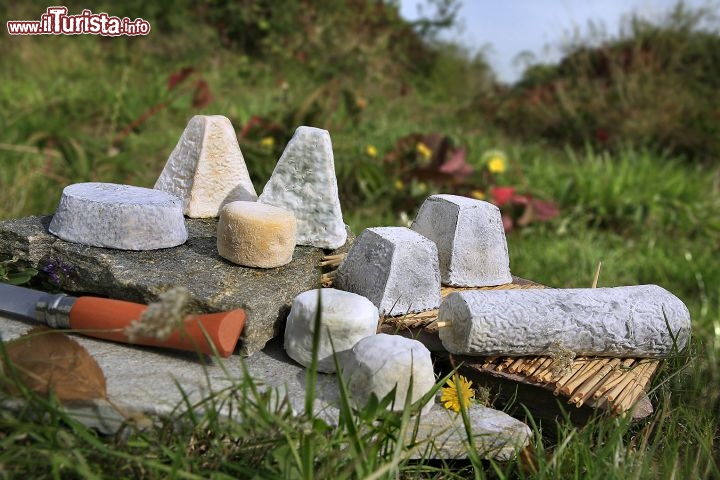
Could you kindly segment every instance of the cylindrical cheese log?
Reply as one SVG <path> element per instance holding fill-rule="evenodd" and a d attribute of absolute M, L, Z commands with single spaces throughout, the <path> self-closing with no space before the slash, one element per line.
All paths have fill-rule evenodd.
<path fill-rule="evenodd" d="M 185 225 L 181 200 L 167 193 L 157 190 L 133 186 L 108 183 L 89 182 L 70 185 L 64 189 L 56 212 L 49 226 L 49 231 L 63 240 L 86 245 L 127 250 L 148 250 L 173 247 L 184 243 L 187 239 L 187 231 Z"/>
<path fill-rule="evenodd" d="M 309 367 L 312 359 L 312 343 L 315 319 L 320 305 L 320 317 L 321 327 L 318 357 L 318 372 L 335 373 L 335 362 L 333 356 L 333 346 L 339 358 L 363 338 L 376 333 L 379 319 L 378 309 L 366 298 L 356 294 L 330 288 L 323 288 L 304 292 L 295 297 L 287 320 L 284 338 L 284 347 L 289 356 L 304 366 Z"/>
<path fill-rule="evenodd" d="M 373 394 L 379 399 L 386 397 L 396 387 L 394 402 L 389 407 L 396 411 L 403 410 L 412 380 L 411 404 L 417 401 L 433 388 L 435 380 L 430 351 L 419 341 L 396 335 L 378 334 L 363 338 L 357 343 L 348 354 L 343 357 L 341 365 L 343 378 L 347 383 L 351 398 L 357 406 L 362 407 Z M 433 403 L 432 398 L 422 407 L 422 413 L 429 411 Z"/>
<path fill-rule="evenodd" d="M 230 261 L 237 264 L 250 267 L 271 268 L 282 266 L 291 262 L 296 240 L 296 223 L 294 214 L 290 211 L 269 205 L 256 202 L 236 201 L 225 205 L 221 210 L 217 228 L 217 247 L 220 255 Z"/>
<path fill-rule="evenodd" d="M 687 345 L 690 335 L 690 314 L 683 302 L 666 290 L 656 285 L 642 285 L 610 288 L 582 289 L 544 289 L 468 291 L 452 293 L 442 302 L 439 313 L 439 322 L 450 322 L 438 331 L 444 347 L 451 353 L 484 356 L 495 355 L 518 356 L 547 354 L 550 347 L 561 347 L 579 355 L 623 357 L 663 357 L 671 353 L 675 346 L 679 352 Z"/>

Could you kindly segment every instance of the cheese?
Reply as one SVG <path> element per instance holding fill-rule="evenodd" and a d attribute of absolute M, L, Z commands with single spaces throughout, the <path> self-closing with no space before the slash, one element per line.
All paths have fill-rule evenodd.
<path fill-rule="evenodd" d="M 411 228 L 436 243 L 438 249 L 442 284 L 467 287 L 494 286 L 513 282 L 509 265 L 509 255 L 501 215 L 498 207 L 487 202 L 459 196 L 442 194 L 430 196 L 422 205 Z"/>
<path fill-rule="evenodd" d="M 396 335 L 378 334 L 361 339 L 341 361 L 341 374 L 348 387 L 351 399 L 360 409 L 373 396 L 382 400 L 396 388 L 394 400 L 387 408 L 397 411 L 404 410 L 412 379 L 412 391 L 409 400 L 410 404 L 415 403 L 433 388 L 435 380 L 430 352 L 421 342 Z M 425 415 L 433 406 L 433 397 L 422 408 L 421 412 Z"/>
<path fill-rule="evenodd" d="M 188 239 L 182 211 L 182 203 L 178 198 L 161 191 L 133 186 L 104 183 L 80 183 L 65 187 L 56 212 L 49 226 L 49 232 L 66 241 L 92 246 L 131 250 L 149 250 L 173 247 L 184 243 Z"/>
<path fill-rule="evenodd" d="M 233 201 L 255 201 L 257 196 L 235 134 L 232 124 L 226 117 L 218 115 L 209 116 L 197 115 L 191 119 L 156 182 L 154 188 L 174 195 L 182 199 L 185 214 L 192 218 L 217 217 L 222 206 Z"/>
<path fill-rule="evenodd" d="M 249 267 L 272 268 L 285 265 L 291 262 L 296 242 L 296 221 L 292 212 L 276 207 L 255 202 L 237 201 L 225 205 L 220 212 L 217 228 L 217 246 L 219 254 L 224 258 L 234 263 Z"/>
<path fill-rule="evenodd" d="M 351 247 L 345 259 L 338 269 L 333 283 L 334 287 L 363 295 L 376 305 L 382 315 L 400 315 L 438 308 L 440 304 L 440 277 L 437 248 L 434 243 L 416 232 L 404 227 L 376 227 L 364 230 Z"/>
<path fill-rule="evenodd" d="M 662 357 L 683 349 L 689 341 L 691 326 L 689 311 L 682 301 L 663 288 L 655 285 L 641 285 L 610 288 L 572 289 L 477 290 L 452 293 L 446 297 L 439 310 L 439 325 L 446 321 L 450 324 L 439 329 L 439 335 L 443 345 L 450 353 L 489 356 L 495 355 L 524 356 L 547 355 L 549 351 L 559 348 L 574 352 L 578 355 L 620 357 Z"/>
<path fill-rule="evenodd" d="M 320 299 L 320 314 L 321 328 L 318 353 L 318 371 L 329 373 L 336 372 L 333 354 L 333 346 L 339 360 L 361 339 L 376 333 L 379 319 L 378 309 L 367 299 L 359 295 L 331 288 L 323 288 L 304 292 L 297 296 L 293 301 L 286 325 L 284 339 L 284 346 L 289 356 L 305 367 L 309 367 L 312 359 L 312 344 L 315 320 L 318 313 L 318 303 Z"/>
<path fill-rule="evenodd" d="M 268 182 L 257 201 L 294 211 L 298 224 L 298 244 L 328 249 L 337 249 L 345 243 L 347 235 L 343 220 L 340 204 L 330 134 L 325 130 L 300 125 L 284 150 Z"/>

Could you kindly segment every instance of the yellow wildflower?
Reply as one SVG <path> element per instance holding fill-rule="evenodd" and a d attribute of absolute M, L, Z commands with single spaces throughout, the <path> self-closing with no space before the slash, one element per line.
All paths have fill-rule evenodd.
<path fill-rule="evenodd" d="M 374 158 L 375 157 L 377 156 L 378 152 L 377 148 L 375 146 L 371 145 L 367 145 L 365 150 L 367 155 Z"/>
<path fill-rule="evenodd" d="M 474 392 L 472 388 L 472 382 L 463 376 L 457 374 L 447 380 L 445 386 L 441 388 L 441 396 L 440 400 L 445 408 L 460 413 L 461 405 L 468 408 L 474 397 Z M 462 397 L 462 404 L 460 399 Z"/>
<path fill-rule="evenodd" d="M 402 191 L 404 188 L 404 184 L 402 180 L 398 179 L 397 178 L 394 182 L 394 188 L 399 191 Z"/>
<path fill-rule="evenodd" d="M 425 160 L 427 160 L 431 158 L 432 154 L 432 150 L 426 145 L 422 142 L 418 142 L 416 146 L 416 152 Z"/>
<path fill-rule="evenodd" d="M 501 156 L 492 156 L 488 161 L 487 166 L 488 164 L 488 169 L 491 173 L 496 174 L 503 174 L 506 170 L 506 163 L 505 159 Z"/>
<path fill-rule="evenodd" d="M 367 101 L 365 98 L 361 97 L 357 97 L 355 103 L 356 107 L 361 110 L 363 110 L 367 105 Z"/>
<path fill-rule="evenodd" d="M 268 149 L 272 149 L 275 143 L 275 139 L 270 136 L 268 136 L 261 139 L 260 142 L 261 147 Z"/>
<path fill-rule="evenodd" d="M 480 190 L 474 190 L 470 192 L 471 197 L 480 200 L 485 200 L 486 198 L 486 196 L 484 192 Z"/>

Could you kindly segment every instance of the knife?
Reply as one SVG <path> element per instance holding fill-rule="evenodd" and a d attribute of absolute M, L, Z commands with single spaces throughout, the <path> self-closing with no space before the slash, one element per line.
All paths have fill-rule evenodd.
<path fill-rule="evenodd" d="M 164 340 L 143 336 L 130 341 L 124 330 L 134 321 L 138 319 L 148 306 L 125 301 L 88 296 L 74 297 L 63 294 L 51 294 L 26 288 L 0 283 L 0 312 L 16 318 L 35 320 L 55 328 L 71 329 L 88 336 L 117 342 L 198 352 L 212 355 L 216 353 L 225 358 L 232 354 L 244 325 L 246 316 L 243 309 L 237 309 L 225 312 L 197 315 L 188 317 L 183 326 L 175 330 Z"/>

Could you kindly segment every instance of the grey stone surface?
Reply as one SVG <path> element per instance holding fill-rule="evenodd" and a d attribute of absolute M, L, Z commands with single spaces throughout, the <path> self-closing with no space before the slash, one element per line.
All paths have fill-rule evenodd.
<path fill-rule="evenodd" d="M 454 195 L 439 194 L 430 196 L 422 205 L 411 227 L 415 231 L 435 242 L 438 248 L 442 283 L 447 285 L 473 287 L 503 285 L 512 281 L 509 264 L 509 254 L 500 212 L 497 206 L 487 202 Z"/>
<path fill-rule="evenodd" d="M 155 301 L 159 294 L 174 286 L 184 286 L 188 288 L 191 298 L 190 308 L 197 313 L 245 308 L 247 315 L 247 322 L 239 343 L 241 352 L 248 354 L 259 351 L 269 339 L 281 332 L 291 301 L 299 293 L 319 286 L 320 269 L 318 265 L 324 251 L 310 247 L 296 247 L 292 262 L 282 267 L 263 270 L 238 266 L 220 258 L 216 248 L 217 219 L 186 219 L 189 238 L 185 244 L 173 248 L 150 251 L 126 251 L 85 246 L 60 240 L 47 232 L 50 216 L 0 221 L 0 260 L 17 257 L 21 263 L 41 270 L 46 269 L 62 290 L 97 295 L 143 303 Z"/>
<path fill-rule="evenodd" d="M 166 351 L 112 343 L 75 335 L 76 339 L 93 355 L 105 373 L 109 401 L 100 401 L 85 405 L 68 407 L 69 411 L 81 421 L 108 433 L 114 433 L 129 414 L 138 419 L 137 412 L 151 416 L 172 416 L 185 409 L 183 398 L 195 404 L 212 393 L 222 392 L 241 382 L 245 368 L 260 389 L 271 389 L 278 393 L 276 397 L 286 397 L 295 413 L 304 413 L 306 370 L 294 362 L 284 353 L 280 339 L 270 342 L 266 349 L 250 357 L 233 356 L 227 359 L 205 358 L 205 362 L 200 362 L 194 354 Z M 469 410 L 474 440 L 481 456 L 503 460 L 510 458 L 530 440 L 530 430 L 526 425 L 502 412 L 474 404 Z M 445 409 L 436 403 L 427 414 L 420 416 L 417 438 L 417 456 L 421 457 L 429 442 L 436 446 L 433 456 L 441 458 L 466 458 L 467 435 L 460 416 Z M 317 416 L 332 425 L 337 425 L 339 414 L 339 392 L 336 375 L 319 374 L 316 385 L 317 396 L 314 405 L 314 411 Z M 31 329 L 31 324 L 0 316 L 0 335 L 4 341 L 13 339 Z M 230 395 L 238 390 L 229 390 Z"/>
<path fill-rule="evenodd" d="M 675 345 L 679 351 L 687 345 L 691 331 L 690 313 L 683 302 L 665 289 L 655 285 L 639 285 L 622 287 L 587 289 L 545 289 L 469 291 L 452 293 L 445 298 L 439 310 L 439 322 L 451 321 L 451 325 L 439 329 L 439 336 L 445 348 L 451 353 L 483 356 L 500 355 L 512 356 L 543 355 L 554 345 L 587 356 L 632 357 L 654 358 L 670 355 Z"/>
<path fill-rule="evenodd" d="M 373 394 L 378 399 L 384 398 L 395 389 L 394 402 L 387 407 L 398 412 L 404 410 L 408 394 L 410 392 L 410 403 L 416 403 L 433 388 L 435 381 L 432 360 L 429 350 L 419 341 L 400 336 L 381 333 L 366 337 L 357 342 L 348 354 L 341 357 L 341 374 L 346 380 L 351 399 L 358 406 L 364 406 Z M 429 402 L 422 407 L 422 413 L 426 413 L 433 407 L 433 402 Z"/>
<path fill-rule="evenodd" d="M 187 240 L 187 236 L 181 202 L 178 198 L 161 191 L 133 186 L 107 183 L 90 182 L 70 185 L 64 188 L 57 210 L 49 226 L 49 231 L 63 240 L 91 246 L 113 248 L 128 250 L 148 250 L 173 247 L 182 244 Z"/>
<path fill-rule="evenodd" d="M 338 269 L 333 286 L 338 289 L 350 291 L 364 296 L 376 305 L 382 315 L 400 315 L 438 308 L 440 304 L 440 277 L 437 248 L 435 244 L 423 236 L 405 227 L 377 227 L 364 230 L 352 246 L 347 256 Z"/>
<path fill-rule="evenodd" d="M 328 131 L 313 127 L 299 126 L 283 152 L 258 201 L 294 211 L 297 221 L 297 243 L 301 245 L 309 245 L 321 248 L 332 249 L 338 248 L 346 242 L 346 234 L 340 205 L 331 139 Z"/>
<path fill-rule="evenodd" d="M 175 195 L 183 201 L 184 213 L 193 218 L 216 217 L 224 204 L 235 201 L 255 201 L 257 196 L 236 137 L 235 131 L 229 119 L 220 115 L 197 115 L 192 117 L 167 162 L 153 188 Z"/>
<path fill-rule="evenodd" d="M 333 352 L 340 358 L 347 352 L 361 339 L 376 333 L 378 327 L 379 317 L 378 309 L 366 298 L 356 294 L 331 288 L 321 288 L 301 293 L 294 299 L 287 319 L 284 337 L 284 347 L 289 356 L 304 366 L 309 367 L 312 357 L 312 341 L 314 333 L 314 325 L 318 310 L 319 293 L 321 298 L 320 317 L 321 324 L 318 354 L 318 371 L 329 373 L 335 372 L 335 364 Z"/>

